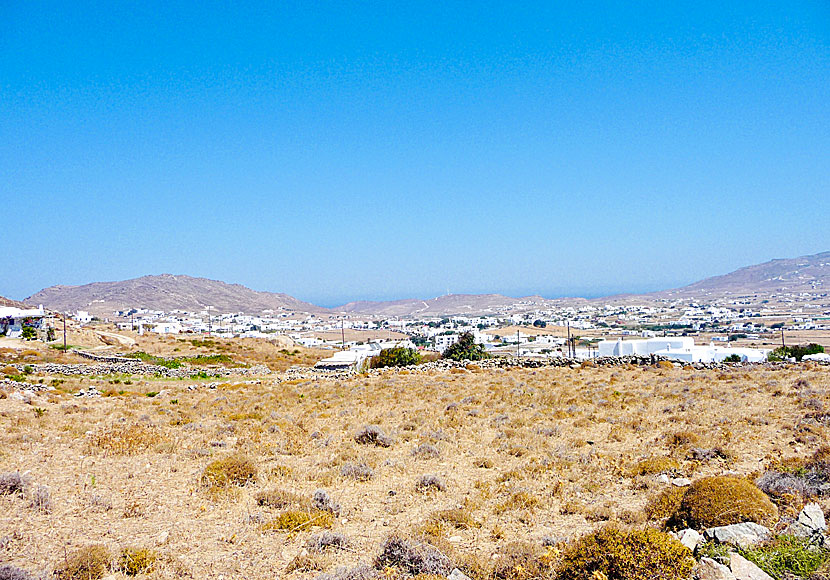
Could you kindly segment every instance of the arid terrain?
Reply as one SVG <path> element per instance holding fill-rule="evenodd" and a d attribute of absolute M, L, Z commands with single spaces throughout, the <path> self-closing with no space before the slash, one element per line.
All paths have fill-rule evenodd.
<path fill-rule="evenodd" d="M 610 522 L 626 527 L 662 526 L 646 504 L 671 485 L 657 478 L 665 472 L 670 478 L 733 474 L 754 479 L 771 466 L 810 457 L 827 438 L 830 374 L 824 365 L 733 367 L 726 370 L 694 370 L 665 364 L 646 366 L 482 370 L 476 366 L 419 372 L 389 370 L 348 377 L 287 379 L 279 373 L 236 379 L 166 380 L 142 376 L 78 377 L 25 375 L 25 381 L 55 388 L 24 396 L 10 387 L 0 391 L 0 473 L 21 472 L 27 484 L 21 493 L 0 494 L 0 560 L 37 574 L 63 567 L 76 550 L 103 544 L 115 560 L 127 549 L 146 549 L 154 563 L 139 578 L 308 578 L 374 561 L 384 540 L 393 534 L 426 538 L 464 563 L 467 574 L 485 579 L 514 541 L 557 546 Z M 779 528 L 785 527 L 807 500 L 792 496 L 779 501 Z M 21 352 L 6 348 L 2 364 L 25 360 Z M 76 392 L 94 385 L 104 396 L 76 397 Z M 169 342 L 169 353 L 185 344 Z M 825 512 L 830 506 L 826 497 L 819 500 Z M 244 359 L 244 348 L 230 354 Z"/>

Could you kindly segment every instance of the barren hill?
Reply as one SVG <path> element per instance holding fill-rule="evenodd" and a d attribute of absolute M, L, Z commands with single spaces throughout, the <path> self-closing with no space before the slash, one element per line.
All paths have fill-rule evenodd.
<path fill-rule="evenodd" d="M 467 315 L 492 315 L 509 310 L 513 311 L 538 307 L 550 301 L 538 296 L 519 298 L 514 298 L 496 294 L 450 294 L 430 299 L 409 299 L 394 301 L 365 301 L 353 302 L 331 309 L 337 311 L 359 314 L 375 314 L 385 316 L 407 316 L 414 315 L 427 316 L 432 315 L 436 316 L 456 314 Z"/>
<path fill-rule="evenodd" d="M 25 308 L 25 305 L 21 302 L 10 299 L 0 296 L 0 307 L 6 307 Z"/>
<path fill-rule="evenodd" d="M 95 315 L 111 316 L 114 311 L 136 308 L 169 311 L 175 310 L 200 311 L 209 306 L 215 312 L 236 312 L 259 313 L 265 310 L 287 310 L 305 312 L 320 312 L 325 310 L 285 294 L 255 291 L 241 285 L 182 275 L 161 274 L 142 277 L 123 281 L 99 282 L 78 286 L 53 286 L 42 290 L 25 300 L 30 303 L 42 304 L 49 309 L 60 311 L 86 310 Z"/>
<path fill-rule="evenodd" d="M 708 278 L 678 289 L 659 293 L 668 295 L 709 296 L 723 294 L 797 293 L 801 292 L 822 293 L 830 291 L 830 251 L 791 259 L 776 259 L 760 264 L 744 267 L 727 274 Z"/>

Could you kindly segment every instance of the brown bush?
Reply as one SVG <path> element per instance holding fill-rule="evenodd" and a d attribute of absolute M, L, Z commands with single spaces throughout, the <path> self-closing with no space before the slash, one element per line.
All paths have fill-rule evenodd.
<path fill-rule="evenodd" d="M 69 554 L 55 566 L 54 575 L 57 580 L 96 580 L 102 578 L 110 563 L 111 557 L 109 550 L 103 545 L 92 545 L 77 550 Z"/>
<path fill-rule="evenodd" d="M 749 481 L 743 478 L 731 476 L 705 477 L 694 482 L 686 490 L 677 511 L 669 520 L 669 526 L 675 528 L 682 527 L 705 528 L 749 521 L 762 524 L 769 523 L 777 518 L 777 508 L 764 493 Z"/>

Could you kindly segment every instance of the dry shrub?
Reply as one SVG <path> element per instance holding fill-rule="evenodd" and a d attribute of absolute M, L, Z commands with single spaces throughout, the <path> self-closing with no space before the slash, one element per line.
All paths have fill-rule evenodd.
<path fill-rule="evenodd" d="M 419 459 L 430 459 L 437 458 L 440 456 L 440 452 L 435 446 L 428 443 L 423 443 L 418 446 L 412 450 L 411 455 Z"/>
<path fill-rule="evenodd" d="M 346 536 L 341 533 L 324 531 L 308 538 L 305 545 L 308 550 L 320 553 L 332 550 L 345 550 L 349 548 L 350 544 Z"/>
<path fill-rule="evenodd" d="M 666 519 L 673 516 L 679 508 L 683 498 L 686 492 L 686 488 L 673 486 L 666 489 L 649 499 L 644 509 L 645 515 L 649 521 Z"/>
<path fill-rule="evenodd" d="M 526 510 L 531 511 L 539 505 L 540 501 L 537 497 L 526 491 L 521 490 L 512 493 L 508 499 L 498 504 L 495 508 L 495 513 L 500 514 L 507 511 L 518 510 Z"/>
<path fill-rule="evenodd" d="M 124 455 L 133 455 L 149 449 L 159 443 L 167 441 L 156 428 L 139 424 L 131 424 L 129 425 L 114 425 L 106 428 L 100 432 L 91 436 L 89 444 L 92 451 L 99 450 L 107 454 Z"/>
<path fill-rule="evenodd" d="M 595 580 L 600 577 L 609 580 L 684 580 L 689 577 L 695 561 L 690 550 L 668 534 L 652 529 L 635 530 L 627 531 L 610 526 L 583 537 L 569 545 L 565 550 L 558 571 L 558 580 Z"/>
<path fill-rule="evenodd" d="M 309 510 L 290 510 L 280 513 L 276 518 L 262 526 L 263 531 L 283 531 L 289 533 L 308 530 L 314 526 L 328 528 L 332 526 L 335 518 L 331 512 L 321 510 L 311 509 Z"/>
<path fill-rule="evenodd" d="M 491 580 L 531 580 L 553 578 L 555 574 L 555 550 L 550 548 L 544 552 L 534 545 L 526 542 L 513 542 L 504 547 L 501 554 L 502 557 L 497 560 L 490 574 Z"/>
<path fill-rule="evenodd" d="M 360 444 L 373 445 L 386 448 L 393 446 L 393 439 L 385 434 L 377 425 L 367 425 L 355 435 L 354 440 Z"/>
<path fill-rule="evenodd" d="M 706 528 L 750 521 L 766 525 L 777 517 L 778 511 L 776 507 L 764 493 L 749 481 L 743 478 L 731 476 L 702 477 L 686 489 L 677 512 L 669 519 L 669 526 L 675 528 L 689 527 L 698 528 Z"/>
<path fill-rule="evenodd" d="M 34 580 L 34 577 L 24 570 L 11 565 L 0 565 L 0 580 Z"/>
<path fill-rule="evenodd" d="M 77 550 L 69 554 L 55 567 L 54 573 L 56 580 L 96 580 L 102 578 L 108 567 L 111 559 L 110 551 L 104 546 L 100 545 L 92 545 Z"/>
<path fill-rule="evenodd" d="M 276 489 L 258 492 L 254 498 L 258 506 L 279 509 L 283 509 L 292 505 L 301 505 L 306 500 L 301 495 L 288 491 Z"/>
<path fill-rule="evenodd" d="M 444 510 L 433 512 L 429 517 L 422 529 L 426 535 L 436 537 L 443 535 L 447 528 L 456 529 L 468 529 L 480 527 L 482 525 L 473 518 L 467 510 L 460 508 L 452 508 Z"/>
<path fill-rule="evenodd" d="M 640 461 L 630 470 L 630 474 L 634 476 L 649 475 L 653 475 L 672 471 L 679 468 L 679 463 L 675 460 L 669 457 L 653 457 Z"/>
<path fill-rule="evenodd" d="M 319 555 L 307 555 L 299 554 L 290 561 L 286 567 L 285 572 L 287 574 L 294 572 L 305 572 L 322 571 L 325 567 L 326 563 L 322 561 Z"/>
<path fill-rule="evenodd" d="M 374 471 L 367 464 L 362 462 L 357 463 L 347 462 L 342 465 L 340 470 L 341 476 L 345 478 L 363 482 L 370 480 L 374 475 Z"/>
<path fill-rule="evenodd" d="M 417 492 L 426 493 L 434 491 L 444 491 L 446 487 L 442 480 L 437 475 L 431 474 L 424 474 L 416 481 L 415 488 Z"/>
<path fill-rule="evenodd" d="M 359 564 L 358 566 L 349 569 L 344 567 L 338 568 L 334 574 L 322 574 L 315 577 L 314 580 L 374 580 L 379 577 L 379 572 L 372 567 L 366 564 Z"/>
<path fill-rule="evenodd" d="M 0 370 L 3 374 L 8 376 L 15 375 L 19 374 L 21 372 L 18 369 L 10 365 L 8 365 L 0 369 Z"/>
<path fill-rule="evenodd" d="M 697 434 L 691 431 L 680 431 L 671 434 L 668 438 L 668 444 L 673 447 L 685 448 L 699 444 L 699 438 Z"/>
<path fill-rule="evenodd" d="M 311 505 L 313 509 L 332 513 L 335 515 L 340 514 L 341 506 L 331 498 L 326 490 L 322 489 L 318 489 L 313 493 Z"/>
<path fill-rule="evenodd" d="M 449 557 L 433 545 L 422 541 L 397 535 L 390 535 L 382 544 L 380 553 L 375 559 L 374 564 L 377 569 L 396 568 L 410 575 L 415 576 L 419 574 L 435 574 L 447 577 L 453 566 Z"/>
<path fill-rule="evenodd" d="M 27 476 L 22 474 L 18 471 L 8 472 L 0 473 L 0 495 L 22 495 L 29 482 Z"/>
<path fill-rule="evenodd" d="M 48 486 L 42 485 L 37 485 L 31 495 L 29 506 L 34 509 L 48 514 L 52 510 L 51 495 Z"/>
<path fill-rule="evenodd" d="M 132 576 L 151 572 L 155 564 L 159 557 L 155 551 L 145 548 L 135 548 L 127 547 L 122 550 L 119 562 L 120 569 L 126 574 Z"/>
<path fill-rule="evenodd" d="M 244 455 L 237 454 L 229 456 L 225 458 L 216 460 L 208 464 L 202 474 L 202 482 L 209 487 L 226 487 L 232 485 L 243 486 L 256 480 L 257 476 L 257 470 L 256 465 L 253 460 Z"/>

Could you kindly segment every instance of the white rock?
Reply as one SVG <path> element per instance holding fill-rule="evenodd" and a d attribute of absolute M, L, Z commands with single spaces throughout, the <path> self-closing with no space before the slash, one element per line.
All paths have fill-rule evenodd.
<path fill-rule="evenodd" d="M 461 542 L 463 538 L 461 536 L 457 536 L 457 535 L 449 538 L 449 542 L 456 543 L 457 543 Z"/>
<path fill-rule="evenodd" d="M 710 558 L 702 558 L 695 570 L 694 576 L 700 580 L 735 580 L 735 577 L 728 567 Z"/>
<path fill-rule="evenodd" d="M 726 543 L 736 545 L 744 548 L 754 546 L 763 542 L 771 537 L 771 533 L 769 529 L 759 524 L 752 522 L 745 522 L 738 524 L 709 528 L 704 531 L 704 538 L 722 544 Z"/>
<path fill-rule="evenodd" d="M 681 543 L 692 551 L 703 541 L 702 535 L 695 530 L 688 528 L 677 533 L 676 536 Z"/>
<path fill-rule="evenodd" d="M 170 532 L 165 530 L 166 531 L 162 531 L 157 537 L 157 541 L 156 539 L 158 545 L 162 545 L 166 544 L 169 540 Z"/>
<path fill-rule="evenodd" d="M 661 474 L 655 478 L 658 483 L 668 484 L 670 483 L 670 479 L 668 475 L 666 474 Z"/>
<path fill-rule="evenodd" d="M 730 565 L 731 571 L 737 580 L 774 580 L 773 578 L 753 563 L 733 551 L 730 555 Z"/>
<path fill-rule="evenodd" d="M 676 478 L 671 480 L 672 485 L 679 487 L 685 487 L 690 485 L 691 484 L 691 480 L 687 478 Z"/>
<path fill-rule="evenodd" d="M 457 568 L 454 568 L 448 576 L 448 580 L 472 580 Z"/>
<path fill-rule="evenodd" d="M 786 533 L 789 534 L 807 538 L 815 536 L 820 536 L 827 530 L 827 526 L 823 512 L 820 506 L 816 503 L 809 503 L 800 512 L 796 521 L 788 527 Z"/>

